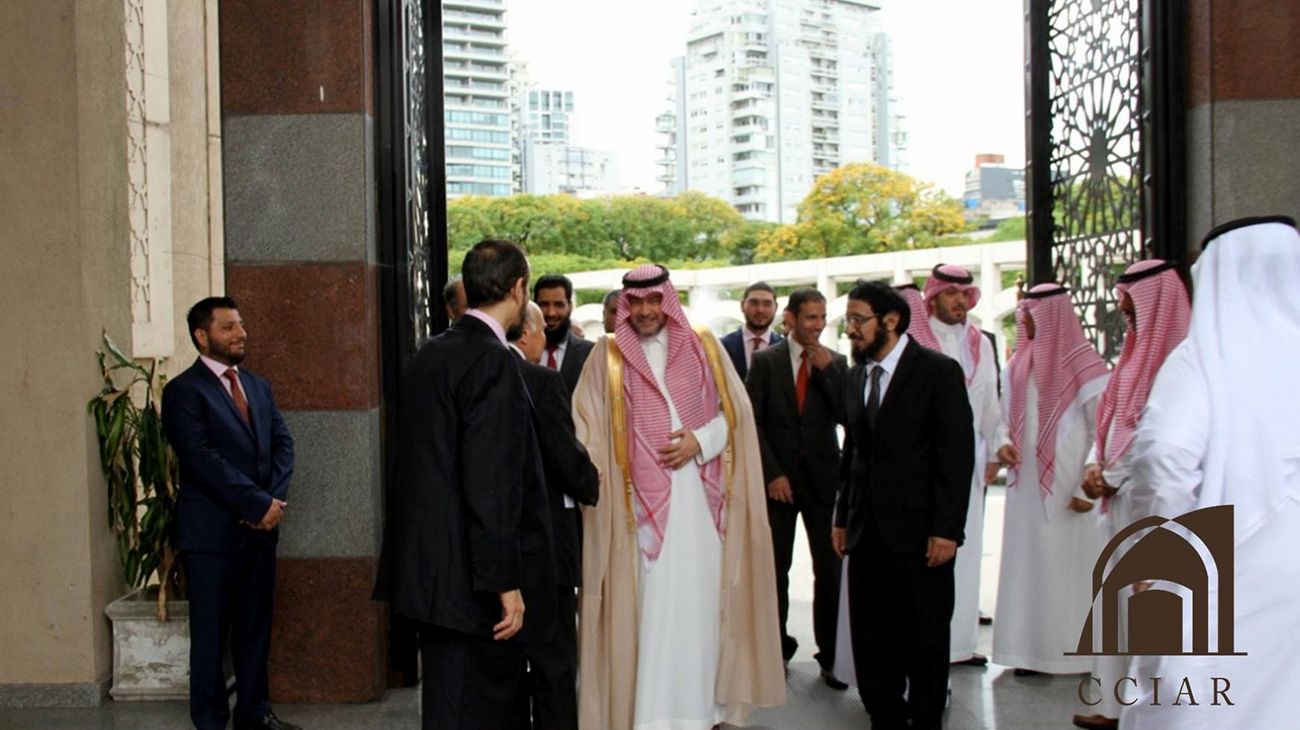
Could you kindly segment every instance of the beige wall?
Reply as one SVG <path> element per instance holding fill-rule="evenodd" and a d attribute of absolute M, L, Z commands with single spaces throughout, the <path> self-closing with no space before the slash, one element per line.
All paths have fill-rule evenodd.
<path fill-rule="evenodd" d="M 131 271 L 125 85 L 124 2 L 114 0 L 26 0 L 0 3 L 0 241 L 5 258 L 0 274 L 0 367 L 7 384 L 0 391 L 0 605 L 0 705 L 80 702 L 111 672 L 110 628 L 102 609 L 123 592 L 114 545 L 106 524 L 106 506 L 93 429 L 84 404 L 99 387 L 94 352 L 104 328 L 124 347 L 132 347 Z M 210 172 L 209 87 L 205 56 L 208 3 L 170 0 L 165 17 L 170 44 L 171 176 L 172 248 L 170 289 L 182 323 L 185 306 L 213 290 L 213 250 L 220 271 L 220 234 L 209 229 Z M 183 324 L 174 328 L 181 357 L 173 357 L 168 369 L 173 371 L 189 362 L 190 348 Z"/>

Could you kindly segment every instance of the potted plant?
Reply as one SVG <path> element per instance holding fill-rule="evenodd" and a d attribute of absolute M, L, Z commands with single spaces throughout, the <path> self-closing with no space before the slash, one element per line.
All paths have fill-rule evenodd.
<path fill-rule="evenodd" d="M 106 612 L 113 624 L 114 650 L 113 685 L 110 694 L 116 700 L 183 699 L 188 696 L 189 675 L 188 668 L 189 641 L 188 604 L 183 600 L 184 586 L 174 542 L 173 520 L 176 502 L 178 475 L 177 460 L 165 438 L 159 407 L 165 377 L 158 372 L 159 360 L 147 367 L 124 355 L 105 332 L 98 358 L 104 386 L 87 404 L 94 419 L 100 450 L 100 460 L 108 491 L 108 521 L 116 539 L 117 555 L 130 593 L 108 605 Z"/>

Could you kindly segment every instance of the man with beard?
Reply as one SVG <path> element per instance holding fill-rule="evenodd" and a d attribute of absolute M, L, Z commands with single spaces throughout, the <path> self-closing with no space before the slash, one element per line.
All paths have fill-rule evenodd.
<path fill-rule="evenodd" d="M 550 517 L 543 464 L 517 356 L 507 346 L 508 338 L 519 333 L 528 299 L 529 264 L 520 246 L 506 241 L 485 240 L 466 253 L 462 268 L 469 310 L 455 326 L 424 343 L 406 372 L 403 392 L 409 400 L 398 425 L 395 475 L 375 596 L 391 601 L 394 613 L 417 623 L 423 671 L 422 722 L 425 729 L 507 727 L 526 657 L 524 642 L 546 641 L 554 630 L 556 591 Z"/>
<path fill-rule="evenodd" d="M 845 479 L 837 499 L 832 544 L 838 555 L 848 557 L 848 595 L 852 647 L 858 688 L 874 729 L 940 729 L 947 693 L 949 662 L 949 630 L 954 598 L 953 560 L 962 541 L 974 454 L 973 420 L 959 363 L 917 344 L 906 333 L 910 318 L 909 306 L 896 290 L 879 282 L 856 285 L 849 295 L 845 319 L 856 365 L 847 380 L 845 403 L 848 432 L 845 442 Z"/>
<path fill-rule="evenodd" d="M 666 269 L 651 263 L 625 275 L 615 335 L 599 340 L 573 399 L 576 428 L 602 478 L 596 507 L 583 510 L 583 584 L 580 602 L 580 726 L 585 730 L 708 730 L 723 721 L 739 725 L 752 708 L 784 702 L 771 541 L 760 458 L 752 411 L 743 386 L 708 330 L 697 330 L 688 323 Z"/>
<path fill-rule="evenodd" d="M 533 300 L 541 308 L 546 324 L 546 346 L 541 364 L 553 370 L 559 370 L 564 379 L 570 395 L 576 386 L 587 357 L 591 351 L 593 343 L 574 333 L 571 321 L 573 306 L 573 283 L 564 275 L 546 275 L 538 279 L 533 290 Z"/>
<path fill-rule="evenodd" d="M 1300 567 L 1294 553 L 1300 526 L 1300 432 L 1294 424 L 1300 401 L 1294 370 L 1300 357 L 1300 315 L 1290 291 L 1300 272 L 1300 236 L 1294 218 L 1271 216 L 1228 221 L 1207 234 L 1192 272 L 1195 292 L 1187 338 L 1170 353 L 1155 379 L 1132 446 L 1131 518 L 1176 518 L 1193 511 L 1231 505 L 1233 530 L 1229 554 L 1231 584 L 1219 576 L 1206 596 L 1203 627 L 1234 625 L 1230 642 L 1225 631 L 1216 632 L 1214 651 L 1135 658 L 1132 673 L 1142 686 L 1127 695 L 1134 703 L 1121 709 L 1120 726 L 1128 730 L 1216 730 L 1220 728 L 1289 728 L 1297 726 L 1293 690 L 1300 665 L 1300 615 L 1295 604 Z M 1201 700 L 1199 707 L 1181 706 L 1171 713 L 1167 696 L 1159 706 L 1151 677 L 1188 678 L 1195 684 L 1226 673 L 1231 681 L 1231 702 Z M 1197 624 L 1186 620 L 1180 626 L 1181 647 L 1194 646 Z M 1173 593 L 1177 588 L 1160 580 L 1150 590 Z M 1233 602 L 1219 601 L 1234 584 Z M 1234 612 L 1221 623 L 1219 611 Z"/>
<path fill-rule="evenodd" d="M 756 282 L 745 289 L 741 303 L 741 307 L 745 322 L 744 327 L 721 338 L 721 342 L 728 354 L 738 375 L 742 380 L 747 377 L 748 369 L 754 353 L 776 344 L 782 340 L 782 336 L 772 330 L 772 326 L 776 311 L 775 290 L 765 282 Z"/>
<path fill-rule="evenodd" d="M 176 536 L 188 583 L 190 614 L 190 715 L 197 730 L 224 730 L 230 715 L 223 664 L 227 635 L 236 679 L 235 729 L 299 730 L 274 716 L 270 705 L 267 662 L 270 644 L 278 526 L 286 513 L 288 488 L 294 468 L 293 441 L 267 381 L 240 367 L 246 355 L 247 334 L 234 299 L 214 296 L 198 302 L 188 313 L 187 324 L 200 359 L 166 386 L 162 400 L 162 423 L 179 462 L 179 487 L 183 495 L 176 507 Z"/>
<path fill-rule="evenodd" d="M 997 368 L 992 344 L 982 331 L 969 322 L 966 314 L 979 303 L 981 293 L 969 271 L 957 265 L 937 264 L 925 285 L 925 301 L 929 315 L 913 329 L 924 327 L 931 332 L 940 352 L 954 359 L 961 365 L 974 419 L 975 442 L 975 466 L 969 484 L 970 498 L 961 557 L 955 567 L 956 587 L 950 654 L 951 662 L 972 666 L 986 666 L 988 658 L 975 652 L 978 632 L 981 555 L 983 543 L 984 501 L 985 488 L 996 477 L 998 466 L 996 451 L 1001 444 L 1002 417 L 997 388 Z"/>
<path fill-rule="evenodd" d="M 805 288 L 792 292 L 786 310 L 792 325 L 787 338 L 754 356 L 746 382 L 758 428 L 774 549 L 783 656 L 788 663 L 799 644 L 786 630 L 789 608 L 789 570 L 792 564 L 797 523 L 802 519 L 814 565 L 813 625 L 822 680 L 836 690 L 848 687 L 834 676 L 836 611 L 839 598 L 840 562 L 830 544 L 831 519 L 837 485 L 840 450 L 835 426 L 842 420 L 842 397 L 848 361 L 825 347 L 818 341 L 826 324 L 826 299 L 817 289 Z"/>
<path fill-rule="evenodd" d="M 1082 488 L 1084 464 L 1096 433 L 1096 407 L 1108 380 L 1108 367 L 1086 338 L 1066 287 L 1050 282 L 1032 286 L 1017 306 L 1017 347 L 1004 372 L 1004 409 L 1009 432 L 998 452 L 999 460 L 1009 468 L 997 604 L 998 618 L 993 637 L 993 662 L 1015 668 L 1015 675 L 1086 673 L 1092 662 L 1084 655 L 1064 655 L 1074 646 L 1092 601 L 1090 576 L 1103 544 L 1094 514 L 1094 505 Z"/>
<path fill-rule="evenodd" d="M 1154 259 L 1133 263 L 1117 281 L 1116 293 L 1127 327 L 1121 354 L 1098 407 L 1096 438 L 1085 467 L 1083 489 L 1090 498 L 1103 500 L 1101 527 L 1108 540 L 1132 522 L 1128 501 L 1132 468 L 1132 445 L 1146 401 L 1160 367 L 1171 352 L 1187 335 L 1191 311 L 1186 289 L 1173 263 Z M 1073 724 L 1089 730 L 1115 730 L 1121 707 L 1113 691 L 1100 693 L 1100 698 L 1090 715 L 1075 714 Z M 1095 656 L 1093 669 L 1103 688 L 1113 688 L 1127 673 L 1127 656 Z M 1127 623 L 1127 596 L 1122 596 L 1118 603 L 1120 631 Z"/>

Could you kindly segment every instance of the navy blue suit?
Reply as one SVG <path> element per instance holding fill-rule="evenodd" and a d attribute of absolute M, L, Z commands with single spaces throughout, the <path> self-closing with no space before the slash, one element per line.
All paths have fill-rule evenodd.
<path fill-rule="evenodd" d="M 741 328 L 724 336 L 720 340 L 722 345 L 729 356 L 739 376 L 743 380 L 747 377 L 748 369 L 748 364 L 745 357 L 744 338 L 747 334 L 743 325 Z M 765 346 L 770 347 L 784 340 L 784 338 L 773 330 L 769 330 L 768 340 Z"/>
<path fill-rule="evenodd" d="M 267 671 L 278 530 L 256 531 L 241 523 L 260 523 L 275 498 L 286 501 L 294 462 L 292 438 L 265 379 L 240 369 L 239 381 L 249 406 L 251 424 L 244 422 L 222 380 L 200 360 L 165 386 L 162 402 L 162 418 L 167 437 L 179 460 L 180 478 L 176 519 L 177 541 L 183 559 L 189 591 L 191 638 L 191 719 L 199 730 L 225 728 L 229 716 L 221 657 L 228 632 L 236 678 L 236 719 L 253 719 L 270 713 Z"/>

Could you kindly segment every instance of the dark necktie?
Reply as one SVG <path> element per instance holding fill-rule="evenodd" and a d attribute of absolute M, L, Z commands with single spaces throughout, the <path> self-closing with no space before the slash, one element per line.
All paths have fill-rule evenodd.
<path fill-rule="evenodd" d="M 801 361 L 796 382 L 796 392 L 798 411 L 802 413 L 806 399 L 809 381 L 808 353 L 805 349 L 800 356 Z"/>
<path fill-rule="evenodd" d="M 547 353 L 547 362 L 546 366 L 550 369 L 554 370 L 558 369 L 556 354 L 558 346 L 554 345 L 548 345 L 546 349 Z"/>
<path fill-rule="evenodd" d="M 231 389 L 231 394 L 237 410 L 247 425 L 251 425 L 251 415 L 249 406 L 241 387 L 236 371 L 232 368 L 225 371 L 224 376 L 230 383 Z"/>
<path fill-rule="evenodd" d="M 865 408 L 865 412 L 869 427 L 874 431 L 880 407 L 880 379 L 884 369 L 879 365 L 875 365 L 870 373 L 870 387 Z"/>

